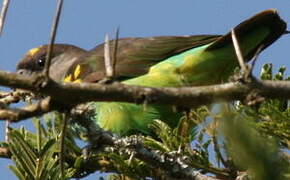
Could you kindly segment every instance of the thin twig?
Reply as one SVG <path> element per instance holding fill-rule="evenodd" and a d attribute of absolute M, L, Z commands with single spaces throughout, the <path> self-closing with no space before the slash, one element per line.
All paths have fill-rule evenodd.
<path fill-rule="evenodd" d="M 11 0 L 3 0 L 1 13 L 0 16 L 0 35 L 2 34 L 3 30 L 6 17 L 7 14 L 10 1 Z"/>
<path fill-rule="evenodd" d="M 53 110 L 54 109 L 49 106 L 51 100 L 50 98 L 46 98 L 46 99 L 40 101 L 35 104 L 32 104 L 25 107 L 19 109 L 17 108 L 12 108 L 0 109 L 0 119 L 3 119 L 10 120 L 10 122 L 17 122 L 21 120 L 21 119 L 25 119 L 37 116 L 42 115 Z"/>
<path fill-rule="evenodd" d="M 5 127 L 5 141 L 8 142 L 9 142 L 9 133 L 10 125 L 10 121 L 8 120 L 6 120 Z"/>
<path fill-rule="evenodd" d="M 41 152 L 42 146 L 42 136 L 43 138 L 42 134 L 41 125 L 40 119 L 37 119 L 37 128 L 36 126 L 37 132 L 37 146 L 38 152 Z"/>
<path fill-rule="evenodd" d="M 111 62 L 110 53 L 110 46 L 109 37 L 107 33 L 105 36 L 104 54 L 105 67 L 106 71 L 106 76 L 109 78 L 113 77 L 113 70 Z"/>
<path fill-rule="evenodd" d="M 69 117 L 65 114 L 63 116 L 64 118 L 63 119 L 61 132 L 60 147 L 60 154 L 59 152 L 60 159 L 59 159 L 60 161 L 61 175 L 64 180 L 65 175 L 64 170 L 65 170 L 64 161 L 65 145 L 66 130 L 67 128 L 67 119 L 68 121 L 67 117 Z"/>
<path fill-rule="evenodd" d="M 224 159 L 221 152 L 220 151 L 219 145 L 216 137 L 216 131 L 212 137 L 214 148 L 214 150 L 218 158 L 218 160 L 220 160 L 224 166 L 224 167 L 228 168 L 228 164 L 227 163 Z"/>
<path fill-rule="evenodd" d="M 24 99 L 24 96 L 28 96 L 27 95 L 32 93 L 30 92 L 29 92 L 18 89 L 12 92 L 0 92 L 0 107 L 6 109 L 4 108 L 9 106 L 7 105 L 11 105 L 10 104 L 19 102 L 19 100 Z M 5 124 L 5 141 L 7 142 L 9 141 L 9 137 L 10 123 L 11 123 L 8 119 Z"/>
<path fill-rule="evenodd" d="M 0 158 L 6 158 L 10 159 L 11 157 L 11 153 L 7 147 L 0 147 Z"/>
<path fill-rule="evenodd" d="M 113 60 L 112 64 L 112 68 L 113 72 L 112 77 L 116 76 L 115 75 L 115 70 L 116 70 L 115 68 L 117 60 L 118 45 L 119 37 L 119 26 L 116 31 L 115 39 L 114 44 Z"/>
<path fill-rule="evenodd" d="M 49 69 L 51 62 L 51 57 L 53 49 L 53 47 L 55 40 L 57 29 L 59 22 L 60 17 L 62 10 L 63 0 L 58 0 L 57 3 L 56 16 L 55 14 L 54 20 L 51 31 L 49 44 L 46 56 L 46 61 L 44 70 L 44 74 L 47 79 L 49 76 Z"/>
<path fill-rule="evenodd" d="M 21 100 L 27 99 L 25 98 L 28 97 L 33 97 L 32 93 L 30 92 L 18 89 L 12 92 L 0 92 L 0 107 L 6 107 L 11 104 L 14 103 L 16 103 L 20 101 Z"/>
<path fill-rule="evenodd" d="M 256 51 L 255 54 L 252 59 L 253 59 L 252 62 L 250 70 L 252 74 L 252 70 L 253 70 L 258 57 L 259 57 L 259 55 L 261 52 L 263 48 L 263 45 L 260 45 Z"/>
<path fill-rule="evenodd" d="M 101 131 L 93 137 L 96 139 L 92 141 L 92 145 L 96 145 L 98 147 L 100 144 L 113 146 L 113 148 L 107 150 L 110 151 L 127 154 L 129 157 L 134 152 L 134 157 L 143 161 L 155 168 L 159 168 L 165 172 L 166 172 L 167 179 L 170 178 L 191 179 L 196 180 L 206 179 L 209 180 L 217 180 L 216 178 L 212 178 L 208 176 L 203 175 L 196 170 L 196 168 L 191 165 L 187 165 L 189 157 L 184 156 L 178 152 L 166 153 L 162 153 L 159 151 L 153 150 L 143 145 L 144 137 L 142 136 L 138 136 L 134 135 L 129 137 L 122 138 L 118 138 L 111 135 L 105 131 Z M 217 168 L 211 168 L 211 173 L 219 175 L 222 177 L 227 177 L 230 175 L 221 169 Z"/>
<path fill-rule="evenodd" d="M 245 73 L 247 70 L 244 59 L 242 55 L 242 53 L 237 39 L 235 33 L 234 29 L 232 29 L 231 32 L 232 39 L 234 47 L 237 57 L 238 61 L 242 71 Z"/>

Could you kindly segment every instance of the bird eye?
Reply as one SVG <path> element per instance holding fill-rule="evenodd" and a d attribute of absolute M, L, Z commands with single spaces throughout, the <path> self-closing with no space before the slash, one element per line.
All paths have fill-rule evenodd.
<path fill-rule="evenodd" d="M 37 60 L 37 65 L 41 67 L 43 67 L 45 64 L 45 57 L 42 57 Z"/>

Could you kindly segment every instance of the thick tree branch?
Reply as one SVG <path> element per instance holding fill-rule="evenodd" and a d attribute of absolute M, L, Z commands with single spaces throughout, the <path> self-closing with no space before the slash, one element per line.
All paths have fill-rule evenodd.
<path fill-rule="evenodd" d="M 244 100 L 250 97 L 261 96 L 267 98 L 273 98 L 290 99 L 290 82 L 286 81 L 263 81 L 255 79 L 248 83 L 230 83 L 197 87 L 169 88 L 153 88 L 127 85 L 119 83 L 106 84 L 90 83 L 83 83 L 79 84 L 75 83 L 57 83 L 49 79 L 46 86 L 42 87 L 42 76 L 26 77 L 17 74 L 0 71 L 0 85 L 1 85 L 13 88 L 19 88 L 50 96 L 54 101 L 53 103 L 43 102 L 31 106 L 22 110 L 15 115 L 12 115 L 12 109 L 8 109 L 5 116 L 0 117 L 0 119 L 4 119 L 11 115 L 13 118 L 8 118 L 11 120 L 16 120 L 15 118 L 27 118 L 32 116 L 21 114 L 26 112 L 32 115 L 42 115 L 39 112 L 43 111 L 43 113 L 53 110 L 58 110 L 63 107 L 58 105 L 69 105 L 70 107 L 77 104 L 92 101 L 115 101 L 137 103 L 141 103 L 145 102 L 151 104 L 159 104 L 176 105 L 194 107 L 215 102 L 238 100 Z M 39 113 L 32 112 L 31 109 L 35 109 Z M 42 106 L 45 104 L 50 106 Z"/>

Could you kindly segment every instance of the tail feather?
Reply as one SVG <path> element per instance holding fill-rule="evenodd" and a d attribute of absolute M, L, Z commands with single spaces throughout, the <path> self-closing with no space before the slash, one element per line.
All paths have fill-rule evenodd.
<path fill-rule="evenodd" d="M 289 32 L 290 31 L 286 31 L 286 24 L 280 17 L 275 9 L 270 9 L 261 12 L 252 17 L 238 25 L 234 28 L 235 33 L 238 39 L 241 39 L 248 34 L 255 31 L 257 29 L 262 27 L 263 28 L 269 29 L 269 34 L 254 48 L 247 54 L 246 54 L 244 59 L 249 60 L 253 57 L 259 47 L 260 48 L 262 45 L 262 50 L 266 48 L 279 38 L 279 37 L 285 33 Z M 229 44 L 232 44 L 231 34 L 230 32 L 225 35 L 219 38 L 209 46 L 206 50 L 213 50 L 218 49 L 225 46 Z"/>

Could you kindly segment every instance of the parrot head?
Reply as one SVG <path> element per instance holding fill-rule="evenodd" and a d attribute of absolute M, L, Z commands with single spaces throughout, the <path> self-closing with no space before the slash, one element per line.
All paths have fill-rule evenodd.
<path fill-rule="evenodd" d="M 63 44 L 55 44 L 53 48 L 52 55 L 51 54 L 50 76 L 51 78 L 56 81 L 61 81 L 63 78 L 65 74 L 72 64 L 77 60 L 79 56 L 86 52 L 85 50 L 80 48 L 73 45 Z M 25 76 L 29 76 L 40 73 L 43 71 L 45 64 L 48 47 L 48 45 L 43 45 L 32 49 L 27 52 L 18 64 L 17 67 L 17 73 L 18 73 Z"/>

